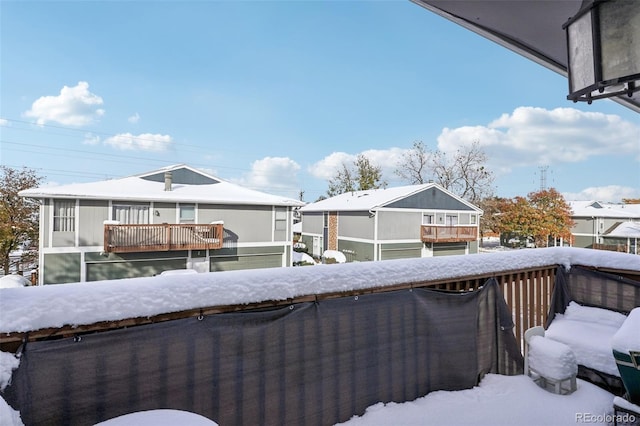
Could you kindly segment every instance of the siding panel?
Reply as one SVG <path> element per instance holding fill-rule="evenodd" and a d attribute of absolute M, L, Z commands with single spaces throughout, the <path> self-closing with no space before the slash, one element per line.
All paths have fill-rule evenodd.
<path fill-rule="evenodd" d="M 225 237 L 225 245 L 240 242 L 272 242 L 273 214 L 271 206 L 239 206 L 207 205 L 203 204 L 199 206 L 198 217 L 198 221 L 202 223 L 210 223 L 214 221 L 224 221 Z"/>
<path fill-rule="evenodd" d="M 390 240 L 413 239 L 420 241 L 421 236 L 422 212 L 401 212 L 395 211 L 391 212 L 383 211 L 378 211 L 378 240 Z"/>
<path fill-rule="evenodd" d="M 79 211 L 79 246 L 92 246 L 103 245 L 104 239 L 104 221 L 109 219 L 109 205 L 108 201 L 92 200 L 80 200 Z"/>

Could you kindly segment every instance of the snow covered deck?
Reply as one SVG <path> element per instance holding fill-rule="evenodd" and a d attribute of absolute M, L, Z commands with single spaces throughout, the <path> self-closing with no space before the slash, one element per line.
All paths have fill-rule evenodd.
<path fill-rule="evenodd" d="M 439 400 L 439 389 L 469 389 L 486 373 L 514 374 L 518 368 L 518 353 L 504 296 L 518 330 L 545 323 L 557 266 L 579 270 L 580 265 L 637 277 L 640 273 L 640 256 L 580 249 L 549 248 L 478 255 L 202 274 L 182 274 L 136 279 L 0 290 L 0 340 L 6 345 L 29 341 L 5 397 L 28 419 L 38 419 L 73 401 L 73 417 L 102 419 L 142 409 L 167 407 L 197 412 L 223 424 L 269 418 L 283 421 L 318 416 L 326 425 L 346 420 L 378 401 L 410 401 L 428 393 L 427 400 Z M 527 377 L 496 379 L 490 374 L 475 390 L 451 392 L 453 401 L 468 398 L 488 401 L 482 390 L 489 385 L 498 396 L 496 404 L 515 389 L 529 395 Z M 606 415 L 612 406 L 612 394 L 587 391 L 592 386 L 579 381 L 578 392 L 569 397 L 584 416 Z M 453 417 L 447 423 L 484 424 L 488 410 L 481 407 L 475 417 L 456 417 L 454 407 L 440 414 Z M 578 421 L 577 417 L 547 413 L 562 424 Z M 508 423 L 520 413 L 532 414 L 522 406 L 503 420 Z M 534 399 L 549 408 L 550 398 L 543 393 Z M 145 405 L 149 398 L 139 398 L 153 388 L 153 406 Z M 46 340 L 47 336 L 70 337 L 78 334 L 78 339 Z M 420 287 L 446 289 L 449 293 L 423 291 Z M 410 412 L 418 401 L 405 404 L 403 411 Z M 477 338 L 458 338 L 472 330 Z M 545 423 L 533 414 L 533 424 Z M 210 315 L 238 311 L 238 315 Z M 155 323 L 141 328 L 128 325 Z M 378 411 L 379 403 L 365 413 Z M 254 310 L 258 307 L 279 307 L 275 309 Z M 371 400 L 370 390 L 380 396 Z M 118 329 L 105 333 L 82 333 Z M 530 408 L 534 400 L 524 397 Z"/>

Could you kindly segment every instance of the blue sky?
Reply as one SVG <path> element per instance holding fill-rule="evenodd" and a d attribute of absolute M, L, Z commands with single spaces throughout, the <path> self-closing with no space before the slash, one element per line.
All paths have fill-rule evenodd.
<path fill-rule="evenodd" d="M 524 195 L 540 187 L 540 167 L 548 165 L 547 182 L 571 199 L 595 199 L 618 202 L 623 197 L 640 197 L 640 115 L 607 99 L 580 105 L 566 100 L 567 79 L 407 1 L 292 1 L 178 1 L 0 2 L 0 153 L 2 165 L 33 168 L 51 184 L 87 182 L 136 174 L 183 162 L 231 181 L 263 191 L 297 198 L 302 190 L 306 201 L 313 201 L 327 191 L 327 180 L 341 163 L 363 153 L 383 169 L 383 178 L 392 186 L 404 184 L 393 172 L 400 157 L 417 140 L 431 148 L 449 152 L 477 140 L 490 158 L 488 166 L 494 173 L 497 196 Z"/>

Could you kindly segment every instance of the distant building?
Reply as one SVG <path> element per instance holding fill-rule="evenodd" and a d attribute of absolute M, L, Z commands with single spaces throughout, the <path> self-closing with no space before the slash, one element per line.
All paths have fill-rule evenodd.
<path fill-rule="evenodd" d="M 348 261 L 372 261 L 401 258 L 425 257 L 452 254 L 478 253 L 479 223 L 482 210 L 434 183 L 346 193 L 304 206 L 300 210 L 302 217 L 301 241 L 310 249 L 309 253 L 319 257 L 325 250 L 337 250 L 344 253 Z"/>
<path fill-rule="evenodd" d="M 640 204 L 617 204 L 594 201 L 568 201 L 572 211 L 572 218 L 576 224 L 572 227 L 573 245 L 577 247 L 596 248 L 605 248 L 639 254 L 638 243 L 640 236 Z"/>
<path fill-rule="evenodd" d="M 299 201 L 244 188 L 185 165 L 177 165 L 129 177 L 90 183 L 28 189 L 21 192 L 20 196 L 40 199 L 39 284 L 50 284 L 102 280 L 156 275 L 166 270 L 191 269 L 202 272 L 223 270 L 291 266 L 293 209 L 305 204 Z"/>

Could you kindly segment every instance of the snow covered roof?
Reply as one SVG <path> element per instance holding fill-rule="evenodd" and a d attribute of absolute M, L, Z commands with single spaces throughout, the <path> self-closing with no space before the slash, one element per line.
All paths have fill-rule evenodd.
<path fill-rule="evenodd" d="M 23 332 L 68 325 L 86 325 L 106 321 L 117 321 L 130 318 L 146 317 L 207 307 L 246 304 L 270 301 L 282 301 L 304 296 L 355 291 L 418 282 L 441 280 L 474 275 L 484 275 L 520 269 L 558 265 L 563 265 L 568 268 L 573 265 L 640 271 L 640 256 L 622 253 L 577 248 L 554 247 L 472 255 L 462 255 L 415 259 L 405 259 L 374 262 L 359 262 L 309 267 L 260 269 L 149 277 L 79 283 L 0 289 L 0 333 Z"/>
<path fill-rule="evenodd" d="M 294 206 L 302 206 L 304 203 L 294 199 L 274 195 L 246 188 L 226 181 L 185 165 L 175 165 L 133 176 L 89 183 L 83 183 L 28 189 L 20 192 L 19 196 L 35 198 L 67 198 L 113 200 L 206 203 Z M 183 180 L 173 179 L 170 190 L 165 190 L 164 172 L 172 172 L 174 176 L 182 176 Z"/>
<path fill-rule="evenodd" d="M 589 217 L 612 218 L 625 218 L 629 219 L 636 218 L 640 219 L 640 204 L 617 204 L 600 202 L 591 200 L 592 201 L 567 201 L 575 217 Z"/>
<path fill-rule="evenodd" d="M 414 185 L 349 192 L 309 204 L 299 210 L 303 212 L 332 211 L 368 211 L 380 209 L 387 205 L 423 191 L 430 188 L 436 188 L 441 191 L 467 206 L 472 210 L 479 212 L 482 211 L 472 204 L 448 191 L 441 186 L 435 183 Z"/>
<path fill-rule="evenodd" d="M 624 238 L 640 238 L 640 222 L 620 222 L 615 225 L 610 231 L 602 235 L 607 237 Z"/>

